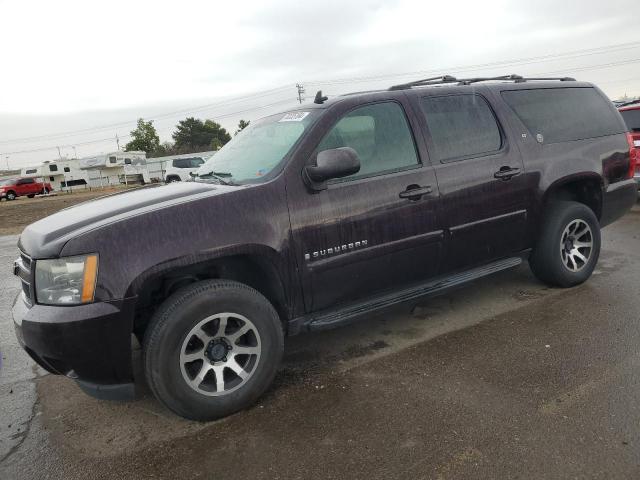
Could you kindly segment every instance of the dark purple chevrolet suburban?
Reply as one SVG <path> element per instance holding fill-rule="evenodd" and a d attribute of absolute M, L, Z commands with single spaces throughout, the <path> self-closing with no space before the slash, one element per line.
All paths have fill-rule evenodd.
<path fill-rule="evenodd" d="M 159 401 L 178 415 L 199 420 L 219 418 L 250 405 L 267 389 L 283 355 L 283 336 L 340 325 L 389 306 L 439 292 L 528 261 L 537 278 L 551 285 L 566 288 L 587 281 L 599 259 L 600 229 L 625 214 L 638 199 L 634 176 L 636 153 L 620 114 L 598 88 L 572 79 L 529 79 L 513 76 L 459 80 L 448 76 L 398 85 L 388 90 L 347 95 L 328 100 L 319 93 L 314 103 L 254 122 L 201 167 L 196 181 L 140 189 L 97 199 L 56 213 L 27 227 L 19 239 L 20 255 L 13 266 L 24 287 L 12 307 L 16 333 L 25 350 L 46 370 L 73 378 L 85 392 L 103 399 L 133 397 L 132 334 L 142 343 L 145 378 Z"/>

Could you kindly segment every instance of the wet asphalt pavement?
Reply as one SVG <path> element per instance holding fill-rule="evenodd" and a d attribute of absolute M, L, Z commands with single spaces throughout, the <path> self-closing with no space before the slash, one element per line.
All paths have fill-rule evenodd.
<path fill-rule="evenodd" d="M 639 478 L 640 470 L 640 210 L 638 206 L 622 220 L 603 231 L 603 252 L 595 274 L 586 284 L 570 290 L 549 289 L 534 279 L 526 265 L 475 283 L 441 297 L 401 307 L 342 329 L 288 339 L 284 364 L 272 389 L 251 409 L 215 423 L 202 424 L 181 420 L 160 407 L 140 380 L 138 400 L 128 403 L 101 402 L 83 395 L 72 381 L 40 371 L 15 344 L 9 309 L 19 285 L 9 274 L 0 277 L 0 347 L 3 363 L 0 373 L 0 479 L 91 478 L 279 478 L 386 478 L 524 478 Z M 15 255 L 15 238 L 1 237 L 0 242 L 0 271 L 8 272 Z"/>

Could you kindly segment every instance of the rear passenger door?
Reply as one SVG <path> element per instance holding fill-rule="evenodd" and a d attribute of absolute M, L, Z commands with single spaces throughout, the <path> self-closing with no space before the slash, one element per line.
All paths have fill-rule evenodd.
<path fill-rule="evenodd" d="M 530 197 L 522 160 L 518 149 L 508 138 L 502 125 L 485 96 L 475 93 L 441 95 L 431 94 L 417 99 L 423 118 L 429 153 L 435 169 L 441 197 L 441 210 L 448 236 L 446 258 L 442 270 L 448 271 L 461 269 L 511 255 L 524 249 L 527 213 Z"/>

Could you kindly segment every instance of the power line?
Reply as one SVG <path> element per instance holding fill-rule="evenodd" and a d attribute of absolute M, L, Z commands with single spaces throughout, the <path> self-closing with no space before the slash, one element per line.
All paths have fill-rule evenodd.
<path fill-rule="evenodd" d="M 111 136 L 110 137 L 93 140 L 62 145 L 55 145 L 49 146 L 10 152 L 2 152 L 6 155 L 11 155 L 49 151 L 53 150 L 73 147 L 84 146 L 93 144 L 102 143 L 109 141 L 113 141 L 115 137 Z M 290 104 L 296 101 L 290 98 L 265 105 L 227 113 L 215 116 L 215 119 L 219 119 L 226 118 L 245 113 L 265 109 L 286 103 Z M 121 140 L 132 137 L 129 133 L 125 135 L 116 135 Z"/>
<path fill-rule="evenodd" d="M 290 85 L 283 86 L 263 91 L 248 95 L 217 102 L 169 112 L 153 116 L 147 119 L 155 121 L 183 114 L 191 114 L 217 107 L 230 105 L 251 99 L 251 100 L 271 95 L 290 88 Z M 6 144 L 32 142 L 40 140 L 50 140 L 113 129 L 120 127 L 124 127 L 136 124 L 137 119 L 117 123 L 64 132 L 40 135 L 36 136 L 5 140 L 0 140 L 0 144 Z"/>
<path fill-rule="evenodd" d="M 458 73 L 470 70 L 484 69 L 494 67 L 525 65 L 560 59 L 564 60 L 620 51 L 636 48 L 640 46 L 640 42 L 630 42 L 627 43 L 605 46 L 588 49 L 565 52 L 540 56 L 508 60 L 462 66 L 438 68 L 393 74 L 386 74 L 371 76 L 355 77 L 321 81 L 311 81 L 305 82 L 306 84 L 321 85 L 337 85 L 341 84 L 367 82 L 401 77 L 425 75 L 445 72 L 448 73 Z"/>

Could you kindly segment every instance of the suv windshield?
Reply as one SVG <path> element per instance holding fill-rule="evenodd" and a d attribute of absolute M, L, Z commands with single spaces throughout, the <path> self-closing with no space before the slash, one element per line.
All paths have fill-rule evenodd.
<path fill-rule="evenodd" d="M 0 186 L 12 185 L 15 184 L 15 179 L 2 179 L 4 180 L 0 180 Z"/>
<path fill-rule="evenodd" d="M 270 116 L 249 125 L 230 141 L 198 170 L 198 176 L 203 179 L 210 177 L 221 177 L 233 184 L 250 183 L 257 183 L 265 180 L 267 175 L 281 162 L 297 141 L 318 115 L 318 111 L 294 111 Z"/>

